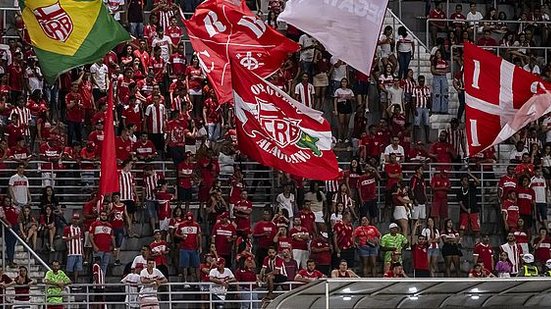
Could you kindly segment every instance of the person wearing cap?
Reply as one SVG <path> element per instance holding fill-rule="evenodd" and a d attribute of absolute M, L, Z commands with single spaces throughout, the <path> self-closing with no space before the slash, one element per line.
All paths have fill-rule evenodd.
<path fill-rule="evenodd" d="M 234 246 L 237 235 L 237 231 L 234 225 L 230 221 L 228 212 L 224 212 L 218 216 L 218 221 L 214 225 L 212 229 L 212 238 L 211 242 L 215 244 L 216 250 L 219 256 L 224 258 L 230 264 L 232 260 L 232 250 Z"/>
<path fill-rule="evenodd" d="M 430 182 L 430 186 L 433 192 L 433 197 L 431 211 L 431 216 L 434 217 L 435 222 L 435 226 L 440 228 L 442 220 L 448 217 L 448 194 L 451 189 L 451 182 L 448 176 L 448 171 L 444 168 L 438 168 L 439 172 L 433 175 Z"/>
<path fill-rule="evenodd" d="M 404 271 L 402 264 L 400 262 L 396 262 L 391 265 L 391 270 L 388 271 L 384 273 L 384 278 L 408 278 L 408 277 Z"/>
<path fill-rule="evenodd" d="M 391 258 L 392 253 L 395 252 L 401 253 L 408 243 L 407 238 L 403 234 L 399 233 L 399 226 L 395 223 L 391 223 L 389 226 L 389 233 L 385 234 L 381 237 L 380 244 L 380 250 L 384 252 L 384 271 L 385 273 L 390 270 Z M 401 260 L 401 254 L 400 257 Z"/>
<path fill-rule="evenodd" d="M 202 233 L 200 225 L 195 221 L 192 212 L 186 212 L 184 221 L 179 224 L 176 228 L 175 235 L 180 238 L 180 247 L 179 268 L 183 276 L 184 282 L 189 282 L 188 270 L 192 270 L 192 277 L 195 277 L 196 281 L 199 279 L 199 268 L 200 261 L 199 256 L 202 251 Z"/>
<path fill-rule="evenodd" d="M 73 273 L 73 282 L 78 282 L 78 275 L 83 269 L 83 245 L 84 241 L 83 237 L 84 235 L 81 229 L 80 224 L 80 213 L 74 213 L 72 217 L 71 225 L 65 226 L 63 234 L 63 239 L 66 243 L 67 251 L 67 255 L 66 270 L 69 275 Z"/>
<path fill-rule="evenodd" d="M 235 277 L 231 270 L 225 267 L 227 261 L 223 258 L 218 258 L 216 262 L 216 268 L 212 269 L 209 274 L 209 280 L 214 283 L 211 287 L 211 293 L 213 293 L 213 299 L 215 304 L 215 308 L 224 308 L 224 302 L 226 298 L 226 293 L 229 287 L 229 284 L 236 281 Z"/>
<path fill-rule="evenodd" d="M 519 272 L 519 276 L 522 277 L 538 277 L 539 275 L 539 271 L 538 267 L 534 264 L 534 257 L 531 253 L 527 253 L 522 255 L 522 259 L 523 263 L 522 267 Z"/>

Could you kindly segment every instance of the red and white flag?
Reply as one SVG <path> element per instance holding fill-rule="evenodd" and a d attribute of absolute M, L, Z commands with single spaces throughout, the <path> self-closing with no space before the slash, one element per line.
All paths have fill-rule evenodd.
<path fill-rule="evenodd" d="M 300 48 L 298 44 L 290 40 L 269 26 L 248 9 L 244 1 L 218 0 L 207 0 L 197 7 L 193 16 L 188 20 L 184 20 L 192 46 L 197 53 L 202 67 L 205 71 L 208 79 L 216 93 L 220 103 L 227 103 L 232 101 L 230 63 L 241 66 L 264 78 L 269 76 L 279 69 L 290 53 L 296 52 Z"/>
<path fill-rule="evenodd" d="M 320 42 L 331 54 L 367 75 L 371 75 L 371 68 L 377 45 L 380 30 L 386 11 L 388 0 L 289 0 L 286 4 L 283 12 L 278 16 L 278 20 L 286 22 L 307 33 Z"/>
<path fill-rule="evenodd" d="M 335 154 L 332 150 L 332 137 L 330 125 L 320 112 L 305 106 L 289 96 L 282 90 L 239 65 L 233 65 L 232 70 L 232 77 L 234 81 L 233 87 L 235 116 L 239 150 L 252 159 L 262 164 L 294 175 L 317 180 L 330 180 L 339 176 L 338 165 Z"/>
<path fill-rule="evenodd" d="M 535 121 L 551 111 L 551 84 L 545 82 L 540 77 L 512 64 L 501 58 L 470 43 L 465 43 L 464 56 L 464 70 L 466 110 L 466 131 L 468 146 L 468 155 L 472 156 L 490 147 L 505 141 L 531 122 Z"/>

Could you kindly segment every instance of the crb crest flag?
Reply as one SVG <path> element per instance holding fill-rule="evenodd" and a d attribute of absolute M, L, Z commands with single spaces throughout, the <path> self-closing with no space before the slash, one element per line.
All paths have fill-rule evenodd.
<path fill-rule="evenodd" d="M 329 123 L 323 118 L 321 113 L 302 104 L 293 99 L 280 89 L 239 65 L 232 65 L 232 74 L 233 84 L 234 103 L 236 127 L 239 148 L 241 152 L 260 163 L 294 175 L 317 180 L 327 180 L 334 179 L 339 176 L 336 157 L 332 149 L 332 137 Z"/>
<path fill-rule="evenodd" d="M 100 59 L 110 50 L 120 43 L 130 39 L 128 32 L 108 13 L 106 8 L 101 0 L 19 0 L 23 19 L 29 34 L 33 46 L 46 80 L 51 83 L 62 73 L 78 66 L 94 62 Z"/>
<path fill-rule="evenodd" d="M 379 31 L 385 15 L 388 0 L 289 0 L 285 6 L 285 10 L 278 16 L 278 20 L 286 22 L 307 33 L 323 44 L 329 53 L 369 76 L 378 40 Z"/>
<path fill-rule="evenodd" d="M 262 77 L 267 77 L 279 69 L 290 53 L 296 52 L 300 48 L 297 43 L 287 38 L 269 26 L 248 9 L 244 1 L 230 0 L 207 0 L 197 7 L 193 16 L 188 20 L 184 21 L 190 40 L 211 85 L 214 89 L 220 103 L 227 103 L 233 101 L 230 65 L 238 65 Z"/>
<path fill-rule="evenodd" d="M 549 112 L 551 84 L 545 82 L 540 77 L 525 70 L 487 51 L 469 43 L 465 43 L 464 56 L 464 71 L 466 111 L 466 132 L 468 147 L 468 155 L 472 156 L 492 146 L 500 143 L 508 139 L 525 126 Z"/>

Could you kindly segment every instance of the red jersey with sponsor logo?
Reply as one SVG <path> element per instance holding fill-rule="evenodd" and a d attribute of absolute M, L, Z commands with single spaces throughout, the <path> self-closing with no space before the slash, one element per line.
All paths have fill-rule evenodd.
<path fill-rule="evenodd" d="M 177 230 L 177 234 L 181 237 L 180 248 L 186 250 L 195 250 L 199 249 L 198 236 L 201 232 L 201 227 L 196 222 L 184 221 L 178 225 Z"/>
<path fill-rule="evenodd" d="M 166 129 L 169 137 L 166 144 L 170 147 L 184 147 L 185 145 L 186 134 L 189 132 L 186 128 L 186 123 L 180 120 L 171 120 L 167 122 Z"/>
<path fill-rule="evenodd" d="M 303 209 L 299 212 L 299 215 L 301 220 L 301 224 L 310 234 L 314 234 L 315 228 L 314 230 L 315 222 L 315 215 L 311 210 L 307 210 Z"/>
<path fill-rule="evenodd" d="M 158 213 L 159 220 L 164 220 L 171 217 L 171 212 L 170 201 L 174 199 L 174 195 L 168 192 L 164 191 L 160 191 L 156 193 L 155 192 L 155 197 L 158 203 L 157 213 Z"/>
<path fill-rule="evenodd" d="M 75 93 L 71 92 L 66 95 L 65 100 L 67 105 L 66 118 L 68 121 L 77 122 L 83 122 L 84 120 L 84 111 L 82 103 L 82 98 L 79 92 Z M 71 107 L 67 106 L 72 103 L 74 103 L 75 104 Z"/>
<path fill-rule="evenodd" d="M 98 248 L 100 252 L 110 252 L 112 247 L 113 241 L 112 242 L 113 230 L 112 225 L 108 222 L 94 221 L 91 225 L 89 231 L 90 235 L 93 239 L 95 244 Z"/>
<path fill-rule="evenodd" d="M 182 54 L 178 52 L 175 52 L 170 56 L 169 61 L 171 65 L 171 71 L 173 75 L 184 75 L 186 72 L 186 67 L 187 61 L 185 55 Z"/>
<path fill-rule="evenodd" d="M 351 224 L 347 224 L 342 221 L 340 221 L 335 224 L 333 229 L 335 234 L 337 238 L 337 244 L 338 248 L 342 250 L 351 248 L 354 245 L 352 237 L 353 233 L 353 228 Z"/>
<path fill-rule="evenodd" d="M 143 158 L 150 158 L 155 155 L 156 155 L 156 149 L 154 144 L 149 140 L 148 140 L 144 142 L 140 141 L 136 142 L 134 145 L 134 151 L 138 159 Z"/>
<path fill-rule="evenodd" d="M 551 238 L 547 237 L 546 237 L 542 239 L 541 237 L 537 237 L 533 242 L 536 247 L 534 251 L 534 256 L 536 261 L 542 264 L 544 264 L 547 260 L 551 258 Z"/>
<path fill-rule="evenodd" d="M 126 210 L 126 208 L 125 204 L 121 203 L 119 204 L 112 204 L 112 207 L 110 215 L 111 217 L 111 224 L 113 228 L 115 228 L 119 229 L 124 227 L 125 223 L 125 219 L 124 214 Z"/>
<path fill-rule="evenodd" d="M 166 253 L 162 253 L 164 252 L 168 252 L 169 247 L 166 241 L 162 240 L 158 241 L 153 241 L 149 246 L 154 259 L 155 259 L 156 266 L 163 265 L 167 265 L 167 260 Z"/>
<path fill-rule="evenodd" d="M 176 46 L 180 43 L 183 32 L 182 28 L 176 25 L 174 26 L 168 26 L 166 29 L 166 34 L 170 39 L 173 45 Z"/>
<path fill-rule="evenodd" d="M 324 277 L 323 273 L 315 269 L 315 270 L 311 272 L 306 269 L 300 269 L 297 274 L 301 276 L 302 278 L 313 279 L 320 279 Z"/>
<path fill-rule="evenodd" d="M 510 192 L 515 190 L 517 186 L 517 180 L 515 176 L 511 176 L 505 175 L 500 178 L 498 185 L 498 186 L 502 191 L 502 195 L 499 197 L 503 200 L 508 198 L 507 197 Z"/>
<path fill-rule="evenodd" d="M 164 75 L 166 71 L 165 69 L 166 65 L 165 60 L 161 57 L 155 58 L 157 57 L 153 57 L 150 61 L 150 68 L 152 69 L 154 76 L 155 82 L 159 83 L 163 82 L 164 78 Z"/>
<path fill-rule="evenodd" d="M 212 234 L 215 241 L 215 246 L 218 254 L 221 255 L 226 256 L 230 255 L 232 250 L 233 244 L 233 237 L 236 236 L 236 229 L 233 224 L 229 223 L 230 224 L 224 224 L 218 221 L 214 226 L 212 230 Z"/>
<path fill-rule="evenodd" d="M 280 253 L 285 249 L 293 250 L 292 242 L 291 238 L 286 236 L 280 236 L 282 237 L 278 237 L 277 246 L 278 253 Z"/>
<path fill-rule="evenodd" d="M 533 204 L 535 201 L 535 193 L 533 189 L 532 188 L 528 188 L 518 187 L 517 189 L 516 187 L 517 197 L 517 202 L 519 209 L 520 216 L 521 215 L 531 215 L 533 212 Z"/>
<path fill-rule="evenodd" d="M 360 199 L 362 202 L 375 200 L 376 198 L 376 189 L 377 184 L 375 176 L 371 173 L 360 176 L 358 180 L 358 188 Z"/>
<path fill-rule="evenodd" d="M 413 263 L 414 269 L 419 270 L 429 270 L 428 246 L 428 244 L 421 245 L 419 244 L 414 244 L 412 247 Z"/>
<path fill-rule="evenodd" d="M 398 163 L 387 163 L 384 168 L 386 175 L 387 173 L 388 180 L 387 178 L 386 188 L 389 189 L 395 186 L 400 180 L 397 178 L 389 178 L 388 175 L 391 174 L 402 174 L 402 169 L 400 164 Z"/>
<path fill-rule="evenodd" d="M 190 189 L 192 186 L 192 178 L 193 172 L 195 168 L 195 164 L 193 163 L 188 163 L 184 161 L 180 163 L 179 162 L 178 167 L 179 180 L 178 182 L 180 187 L 186 189 Z"/>
<path fill-rule="evenodd" d="M 506 216 L 506 222 L 509 228 L 516 228 L 517 226 L 518 220 L 520 216 L 519 210 L 519 206 L 518 206 L 516 201 L 512 201 L 512 200 L 507 199 L 503 201 L 502 206 L 502 211 L 505 212 Z"/>
<path fill-rule="evenodd" d="M 248 200 L 239 200 L 234 206 L 234 214 L 236 215 L 235 221 L 237 226 L 237 230 L 239 231 L 243 231 L 250 230 L 251 225 L 250 214 L 245 214 L 245 210 L 253 208 L 252 203 Z"/>
<path fill-rule="evenodd" d="M 291 239 L 291 244 L 293 249 L 302 250 L 308 250 L 308 244 L 309 240 L 306 240 L 302 238 L 309 234 L 308 230 L 307 230 L 301 226 L 297 226 L 299 227 L 294 227 L 289 231 L 289 235 Z"/>

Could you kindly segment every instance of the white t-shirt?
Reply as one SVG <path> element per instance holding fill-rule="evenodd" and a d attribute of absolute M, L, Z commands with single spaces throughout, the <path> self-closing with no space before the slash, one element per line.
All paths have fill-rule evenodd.
<path fill-rule="evenodd" d="M 378 45 L 380 56 L 384 58 L 388 57 L 392 52 L 391 49 L 391 45 L 390 43 L 386 43 L 384 44 Z M 379 38 L 379 41 L 387 40 L 389 37 L 386 36 L 388 35 L 382 34 L 381 34 Z M 390 39 L 392 39 L 392 36 L 390 36 Z"/>
<path fill-rule="evenodd" d="M 338 222 L 341 222 L 342 220 L 342 214 L 338 214 L 338 216 L 336 213 L 332 213 L 330 218 L 330 222 L 334 224 Z"/>
<path fill-rule="evenodd" d="M 161 58 L 167 62 L 169 61 L 170 54 L 170 50 L 169 47 L 171 43 L 171 40 L 169 36 L 165 35 L 164 34 L 162 38 L 157 37 L 157 36 L 153 39 L 152 44 L 152 49 L 156 47 L 156 46 L 160 46 L 161 50 Z"/>
<path fill-rule="evenodd" d="M 535 194 L 535 202 L 538 203 L 546 203 L 546 181 L 543 177 L 533 176 L 531 179 L 531 188 L 534 190 Z"/>
<path fill-rule="evenodd" d="M 235 279 L 234 275 L 231 270 L 227 269 L 229 268 L 224 268 L 224 270 L 221 274 L 220 271 L 216 268 L 210 270 L 209 277 L 213 277 L 219 280 L 228 280 Z M 211 292 L 217 295 L 220 299 L 225 300 L 226 289 L 223 285 L 213 284 L 211 287 Z"/>
<path fill-rule="evenodd" d="M 515 148 L 511 150 L 510 156 L 510 160 L 517 159 L 515 160 L 520 160 L 522 159 L 522 155 L 528 152 L 525 150 L 519 151 L 518 152 L 516 148 Z"/>
<path fill-rule="evenodd" d="M 471 21 L 483 20 L 483 16 L 480 12 L 476 11 L 473 15 L 473 13 L 469 11 L 466 17 L 466 20 Z"/>
<path fill-rule="evenodd" d="M 288 198 L 282 193 L 281 193 L 277 196 L 276 201 L 278 204 L 278 208 L 286 209 L 287 210 L 289 214 L 289 218 L 290 218 L 294 217 L 293 206 L 294 201 L 295 203 L 295 197 L 293 193 L 290 193 Z"/>
<path fill-rule="evenodd" d="M 311 46 L 314 45 L 316 40 L 310 36 L 306 34 L 304 34 L 300 36 L 298 44 L 303 48 L 306 48 Z M 313 61 L 314 55 L 314 49 L 312 48 L 300 52 L 300 61 L 311 62 Z"/>
<path fill-rule="evenodd" d="M 396 149 L 394 148 L 393 147 L 392 143 L 391 145 L 386 146 L 384 152 L 385 155 L 396 154 L 396 160 L 399 162 L 403 161 L 404 155 L 405 155 L 404 148 L 400 145 L 398 145 Z"/>
<path fill-rule="evenodd" d="M 109 10 L 110 14 L 112 14 L 114 19 L 118 21 L 120 21 L 121 17 L 121 13 L 120 13 L 124 8 L 124 4 L 125 4 L 124 0 L 104 0 L 104 2 L 107 6 Z"/>
<path fill-rule="evenodd" d="M 99 65 L 95 62 L 90 68 L 91 75 L 95 84 L 93 82 L 93 88 L 95 89 L 106 90 L 107 88 L 106 77 L 108 73 L 108 67 L 104 64 L 103 63 Z"/>
<path fill-rule="evenodd" d="M 388 89 L 387 87 L 388 94 L 388 98 L 390 101 L 390 105 L 396 104 L 401 106 L 401 110 L 403 113 L 404 109 L 402 105 L 404 95 L 403 93 L 403 89 L 399 87 L 398 88 L 394 87 L 389 87 Z"/>
<path fill-rule="evenodd" d="M 150 284 L 146 284 L 142 286 L 139 294 L 140 298 L 150 298 L 156 300 L 157 300 L 157 294 L 158 286 Z M 165 276 L 156 268 L 154 268 L 150 274 L 147 269 L 143 269 L 140 273 L 140 279 L 142 278 L 146 278 L 152 280 L 157 280 L 165 278 Z"/>
<path fill-rule="evenodd" d="M 529 65 L 530 64 L 526 64 L 523 68 L 525 71 L 530 72 L 534 74 L 540 75 L 541 73 L 540 69 L 538 65 L 536 65 L 531 69 Z"/>
<path fill-rule="evenodd" d="M 354 94 L 352 90 L 350 88 L 342 89 L 344 88 L 339 88 L 335 90 L 334 97 L 337 98 L 337 102 L 343 102 L 350 99 L 354 98 Z"/>
<path fill-rule="evenodd" d="M 138 289 L 141 284 L 140 275 L 134 273 L 130 273 L 121 279 L 121 283 L 125 283 L 125 292 L 126 294 L 125 301 L 129 306 L 131 308 L 139 308 L 138 293 Z"/>
<path fill-rule="evenodd" d="M 334 68 L 331 75 L 331 80 L 337 81 L 341 82 L 340 81 L 347 76 L 346 75 L 347 66 L 343 61 L 339 67 L 334 66 L 338 61 L 339 59 L 334 56 L 332 56 L 330 60 L 330 62 L 334 67 Z"/>
<path fill-rule="evenodd" d="M 147 260 L 141 255 L 139 255 L 135 257 L 131 265 L 131 268 L 134 269 L 135 269 L 139 264 L 140 268 L 144 269 L 147 265 Z"/>
<path fill-rule="evenodd" d="M 29 184 L 28 180 L 26 176 L 21 176 L 18 174 L 14 174 L 16 175 L 11 176 L 9 181 L 9 185 L 13 188 L 14 198 L 14 202 L 21 205 L 25 205 L 28 204 L 28 188 Z"/>

